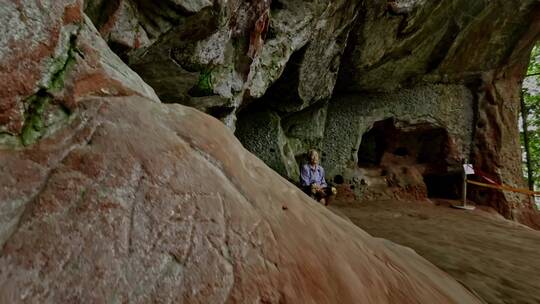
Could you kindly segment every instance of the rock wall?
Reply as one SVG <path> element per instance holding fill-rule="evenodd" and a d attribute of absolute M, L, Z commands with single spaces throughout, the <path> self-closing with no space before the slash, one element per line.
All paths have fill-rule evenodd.
<path fill-rule="evenodd" d="M 256 155 L 267 164 L 272 164 L 272 168 L 281 175 L 287 177 L 292 181 L 298 180 L 299 176 L 299 169 L 295 159 L 295 156 L 288 142 L 281 125 L 281 119 L 276 113 L 269 111 L 263 111 L 259 112 L 254 112 L 250 113 L 250 119 L 241 120 L 237 125 L 238 129 L 236 135 L 250 151 Z"/>
<path fill-rule="evenodd" d="M 521 188 L 525 187 L 521 173 L 521 155 L 517 125 L 520 86 L 531 47 L 538 38 L 539 5 L 532 1 L 508 2 L 503 3 L 452 1 L 437 3 L 422 1 L 412 1 L 413 6 L 401 5 L 399 0 L 385 8 L 377 7 L 366 11 L 366 21 L 359 25 L 350 53 L 342 66 L 349 70 L 343 72 L 343 90 L 391 90 L 403 87 L 417 87 L 419 83 L 462 83 L 471 89 L 475 101 L 473 149 L 469 158 L 474 165 L 504 183 Z M 493 206 L 508 218 L 521 219 L 519 208 L 525 210 L 526 215 L 531 207 L 525 196 L 493 191 L 481 191 L 483 195 L 473 195 L 473 200 Z M 529 220 L 525 220 L 530 226 L 538 226 Z M 387 18 L 380 17 L 385 9 Z"/>
<path fill-rule="evenodd" d="M 314 99 L 312 108 L 295 92 L 302 86 L 298 80 L 305 62 L 312 60 L 308 52 L 302 49 L 294 54 L 280 77 L 261 98 L 251 102 L 257 106 L 241 108 L 240 119 L 249 119 L 251 111 L 262 107 L 280 116 L 282 121 L 288 121 L 287 126 L 281 125 L 296 159 L 308 148 L 322 149 L 323 163 L 332 175 L 345 175 L 346 171 L 355 170 L 357 153 L 363 135 L 377 119 L 394 115 L 399 121 L 421 120 L 426 112 L 425 122 L 434 121 L 448 132 L 456 147 L 455 162 L 460 163 L 466 159 L 484 172 L 500 182 L 519 188 L 526 187 L 521 174 L 521 157 L 517 123 L 520 88 L 530 50 L 539 36 L 539 5 L 535 1 L 499 2 L 477 1 L 473 3 L 462 1 L 431 2 L 427 1 L 396 1 L 378 2 L 360 1 L 349 27 L 344 49 L 340 54 L 337 79 L 331 95 Z M 538 228 L 538 215 L 526 196 L 486 189 L 471 191 L 470 198 L 475 202 L 492 206 L 505 216 Z M 314 140 L 287 134 L 287 127 L 303 124 L 322 136 Z M 328 103 L 328 113 L 323 123 L 318 115 L 311 123 L 303 114 L 294 124 L 295 113 L 310 113 Z M 372 105 L 364 109 L 366 100 L 372 100 L 369 104 L 379 103 L 380 114 L 370 114 Z M 291 162 L 292 156 L 282 155 L 281 159 Z M 325 74 L 313 69 L 314 74 L 322 78 Z M 248 149 L 252 149 L 249 140 L 242 140 Z M 321 85 L 313 83 L 312 90 L 318 90 Z M 277 168 L 277 164 L 269 162 L 270 167 Z M 285 146 L 285 141 L 281 139 L 279 145 Z M 438 113 L 439 108 L 447 110 Z"/>
<path fill-rule="evenodd" d="M 360 2 L 348 0 L 308 2 L 302 1 L 271 1 L 267 0 L 247 1 L 168 1 L 158 4 L 143 0 L 119 0 L 112 4 L 102 1 L 86 1 L 85 9 L 111 47 L 119 53 L 130 66 L 154 88 L 163 102 L 186 104 L 202 110 L 220 119 L 231 128 L 235 127 L 236 115 L 239 108 L 264 95 L 292 111 L 300 110 L 316 102 L 330 97 L 337 79 L 340 61 L 352 25 L 358 14 Z M 282 81 L 282 87 L 290 86 L 295 91 L 287 101 L 281 103 L 282 97 L 266 91 L 285 73 L 292 81 Z M 292 64 L 297 57 L 304 58 L 297 64 Z"/>
<path fill-rule="evenodd" d="M 0 148 L 0 303 L 234 303 L 298 303 L 302 302 L 333 303 L 481 303 L 478 299 L 457 282 L 409 249 L 371 237 L 357 227 L 317 204 L 247 151 L 221 122 L 192 108 L 160 103 L 153 91 L 109 49 L 83 11 L 83 7 L 109 7 L 109 2 L 59 1 L 0 1 L 0 40 L 9 42 L 9 47 L 0 48 L 0 84 L 11 83 L 2 92 L 3 128 Z M 175 8 L 196 9 L 196 3 L 176 1 Z M 52 111 L 62 111 L 61 119 L 48 124 Z M 50 64 L 59 62 L 62 70 L 52 69 Z"/>
<path fill-rule="evenodd" d="M 457 161 L 464 158 L 470 153 L 473 129 L 473 96 L 466 87 L 457 85 L 435 85 L 409 89 L 400 90 L 394 93 L 362 95 L 348 95 L 336 96 L 330 103 L 322 149 L 326 155 L 323 162 L 330 176 L 343 173 L 345 169 L 358 165 L 358 151 L 364 134 L 371 129 L 376 122 L 391 118 L 410 125 L 428 125 L 445 129 L 456 146 L 453 157 Z"/>
<path fill-rule="evenodd" d="M 297 168 L 302 160 L 301 151 L 311 148 L 325 149 L 324 139 L 287 134 L 288 128 L 295 126 L 294 117 L 302 121 L 310 114 L 341 95 L 391 94 L 396 91 L 422 91 L 426 86 L 443 85 L 468 87 L 473 97 L 474 121 L 469 127 L 474 131 L 472 155 L 460 155 L 461 161 L 467 159 L 495 179 L 514 187 L 525 187 L 520 171 L 520 148 L 517 142 L 517 122 L 518 96 L 527 58 L 538 35 L 539 4 L 535 0 L 515 1 L 471 1 L 457 0 L 434 2 L 419 0 L 374 1 L 349 0 L 309 2 L 284 0 L 230 1 L 163 1 L 158 4 L 144 0 L 93 1 L 87 0 L 84 8 L 113 50 L 154 88 L 163 102 L 189 105 L 220 119 L 234 131 L 238 117 L 250 120 L 250 111 L 260 112 L 262 107 L 288 126 L 275 126 L 275 130 L 267 130 L 267 126 L 260 126 L 262 132 L 281 135 L 270 144 L 277 155 L 270 155 L 255 141 L 266 137 L 253 133 L 253 138 L 247 138 L 248 132 L 238 131 L 246 147 L 267 161 L 270 166 L 291 180 L 297 180 Z M 473 201 L 494 207 L 508 218 L 522 218 L 520 209 L 529 214 L 532 206 L 524 196 L 488 190 L 471 192 Z M 345 157 L 331 153 L 353 143 L 357 147 L 361 136 L 355 136 L 345 145 L 321 152 L 331 159 Z M 316 115 L 314 125 L 309 129 L 320 135 L 324 130 L 321 115 Z M 328 158 L 329 171 L 342 171 L 343 158 L 338 164 Z M 257 123 L 252 121 L 237 124 L 258 128 Z M 504 87 L 504 93 L 496 93 L 495 86 Z M 491 104 L 498 104 L 500 109 L 492 108 Z"/>
<path fill-rule="evenodd" d="M 145 83 L 114 54 L 100 37 L 93 25 L 80 10 L 82 5 L 79 1 L 65 1 L 60 3 L 32 1 L 25 4 L 7 1 L 0 12 L 2 23 L 0 58 L 2 65 L 0 76 L 4 81 L 0 85 L 1 96 L 0 133 L 0 143 L 13 147 L 30 145 L 68 122 L 70 113 L 75 110 L 79 99 L 92 95 L 137 95 L 158 100 L 154 90 Z M 66 78 L 68 72 L 73 76 Z"/>

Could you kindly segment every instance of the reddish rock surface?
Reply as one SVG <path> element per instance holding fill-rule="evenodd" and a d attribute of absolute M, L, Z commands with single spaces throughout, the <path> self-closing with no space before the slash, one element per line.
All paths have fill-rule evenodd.
<path fill-rule="evenodd" d="M 31 107 L 29 97 L 36 94 L 47 95 L 54 95 L 55 102 L 73 111 L 77 99 L 90 95 L 139 95 L 158 100 L 154 91 L 141 80 L 139 76 L 125 66 L 100 37 L 91 22 L 82 13 L 82 1 L 76 0 L 48 1 L 8 1 L 2 0 L 0 4 L 3 8 L 0 12 L 0 105 L 0 132 L 17 136 L 22 132 Z M 64 79 L 69 71 L 72 78 Z"/>
<path fill-rule="evenodd" d="M 0 150 L 2 226 L 0 260 L 0 302 L 54 303 L 69 302 L 167 302 L 212 303 L 238 302 L 291 303 L 474 303 L 478 301 L 458 283 L 410 250 L 370 236 L 312 201 L 244 149 L 229 131 L 219 121 L 184 106 L 156 104 L 140 97 L 86 99 L 71 125 L 33 146 L 20 151 Z"/>
<path fill-rule="evenodd" d="M 16 140 L 24 124 L 43 129 L 39 122 L 46 118 L 37 105 L 28 106 L 24 100 L 40 90 L 51 106 L 68 108 L 65 120 L 39 134 L 34 144 L 6 145 L 0 142 L 0 303 L 177 303 L 224 303 L 251 302 L 276 303 L 479 303 L 478 299 L 457 282 L 409 249 L 370 236 L 352 224 L 316 204 L 247 151 L 220 122 L 195 110 L 177 105 L 158 104 L 152 90 L 108 49 L 81 11 L 82 1 L 30 1 L 2 3 L 2 26 L 9 25 L 10 31 L 0 32 L 0 39 L 21 41 L 24 47 L 0 49 L 0 83 L 14 82 L 13 91 L 3 90 L 1 110 L 18 109 L 15 115 L 8 115 L 0 124 Z M 20 64 L 20 74 L 4 68 Z M 30 56 L 44 45 L 46 52 Z"/>
<path fill-rule="evenodd" d="M 0 131 L 17 134 L 21 131 L 24 121 L 24 110 L 23 99 L 35 93 L 38 87 L 46 83 L 55 69 L 52 65 L 51 59 L 58 56 L 57 52 L 61 52 L 65 44 L 62 40 L 66 34 L 73 30 L 71 22 L 77 21 L 70 8 L 81 4 L 79 0 L 65 1 L 47 1 L 43 4 L 39 1 L 30 1 L 24 4 L 20 1 L 10 1 L 2 0 L 0 4 L 3 8 L 0 12 L 1 21 L 0 48 L 0 106 Z"/>
<path fill-rule="evenodd" d="M 41 134 L 33 145 L 0 145 L 0 303 L 126 302 L 135 303 L 160 302 L 215 303 L 256 301 L 266 303 L 291 302 L 347 303 L 438 302 L 474 303 L 478 300 L 458 283 L 410 250 L 371 237 L 353 225 L 317 205 L 248 152 L 220 122 L 194 110 L 180 106 L 158 104 L 153 91 L 109 50 L 89 21 L 79 19 L 74 3 L 60 1 L 41 7 L 35 17 L 42 30 L 21 26 L 25 31 L 36 35 L 27 39 L 44 41 L 57 51 L 33 58 L 25 55 L 32 47 L 13 51 L 2 49 L 2 67 L 8 67 L 19 55 L 30 63 L 19 73 L 3 73 L 1 79 L 24 85 L 25 90 L 4 91 L 1 105 L 14 105 L 22 110 L 18 115 L 8 115 L 2 126 L 21 123 L 21 117 L 32 115 L 39 121 L 45 113 L 25 108 L 25 98 L 42 89 L 40 97 L 51 99 L 49 106 L 69 107 L 66 120 Z M 16 24 L 35 8 L 31 3 L 23 5 L 10 4 L 2 13 L 11 16 Z M 75 22 L 67 40 L 60 39 L 67 26 L 53 17 L 65 13 L 65 22 Z M 51 69 L 46 58 L 51 57 L 61 63 L 61 70 Z M 35 82 L 50 77 L 51 70 L 59 82 Z M 48 6 L 51 20 L 41 15 Z M 14 130 L 11 136 L 16 140 L 20 130 Z M 26 118 L 24 124 L 35 122 Z"/>

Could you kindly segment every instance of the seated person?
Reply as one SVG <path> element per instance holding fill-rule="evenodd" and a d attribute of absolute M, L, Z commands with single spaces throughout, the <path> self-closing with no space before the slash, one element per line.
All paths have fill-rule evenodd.
<path fill-rule="evenodd" d="M 334 187 L 329 187 L 325 180 L 325 176 L 324 170 L 319 164 L 319 156 L 317 150 L 308 150 L 308 157 L 309 163 L 302 166 L 300 177 L 300 183 L 303 191 L 309 195 L 313 198 L 325 205 L 327 205 L 326 198 L 327 197 L 337 192 Z"/>

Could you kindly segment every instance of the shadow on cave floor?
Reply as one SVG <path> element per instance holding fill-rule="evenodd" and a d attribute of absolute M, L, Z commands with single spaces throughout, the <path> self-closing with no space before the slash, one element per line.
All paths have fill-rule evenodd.
<path fill-rule="evenodd" d="M 385 238 L 402 245 L 412 248 L 419 254 L 455 278 L 489 303 L 540 303 L 540 232 L 504 219 L 499 215 L 487 208 L 479 208 L 472 212 L 449 208 L 449 204 L 457 202 L 448 200 L 432 200 L 433 204 L 422 202 L 373 201 L 369 202 L 340 201 L 339 194 L 329 209 L 340 215 L 348 217 L 352 222 L 375 237 Z"/>

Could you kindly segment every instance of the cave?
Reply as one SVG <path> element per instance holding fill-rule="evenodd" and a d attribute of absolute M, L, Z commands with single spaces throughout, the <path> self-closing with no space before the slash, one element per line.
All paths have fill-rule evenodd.
<path fill-rule="evenodd" d="M 391 119 L 376 122 L 373 126 L 368 132 L 363 135 L 360 147 L 358 151 L 358 163 L 359 167 L 374 167 L 379 166 L 384 152 L 386 147 L 385 136 L 387 132 L 393 128 L 393 123 Z"/>
<path fill-rule="evenodd" d="M 433 198 L 456 199 L 460 199 L 462 194 L 462 175 L 458 172 L 459 173 L 435 174 L 428 174 L 423 176 L 428 192 L 428 197 Z"/>
<path fill-rule="evenodd" d="M 358 150 L 358 167 L 366 169 L 381 169 L 381 175 L 388 175 L 388 168 L 405 167 L 413 168 L 420 173 L 427 189 L 428 198 L 458 199 L 460 195 L 461 183 L 461 175 L 459 171 L 451 170 L 448 162 L 449 144 L 449 138 L 448 133 L 444 128 L 427 123 L 415 124 L 404 124 L 393 119 L 389 118 L 374 123 L 372 128 L 362 136 L 361 144 Z M 404 174 L 409 170 L 403 170 Z"/>

